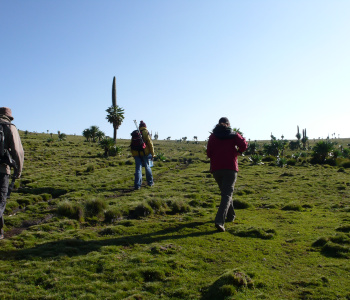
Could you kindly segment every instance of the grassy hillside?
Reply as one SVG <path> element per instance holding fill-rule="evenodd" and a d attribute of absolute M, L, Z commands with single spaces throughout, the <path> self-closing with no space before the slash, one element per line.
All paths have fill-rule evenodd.
<path fill-rule="evenodd" d="M 105 158 L 99 144 L 84 142 L 83 137 L 68 136 L 66 141 L 60 141 L 54 136 L 53 142 L 48 141 L 49 134 L 21 134 L 26 156 L 24 172 L 8 202 L 5 217 L 5 240 L 0 241 L 0 299 L 7 299 L 188 299 L 350 299 L 350 180 L 348 168 L 326 165 L 313 165 L 309 164 L 310 152 L 290 166 L 279 168 L 274 161 L 267 161 L 262 165 L 252 165 L 247 156 L 240 158 L 240 170 L 234 196 L 237 217 L 234 223 L 226 224 L 227 232 L 217 233 L 213 222 L 220 199 L 218 188 L 209 170 L 209 162 L 205 154 L 205 143 L 177 143 L 173 141 L 154 141 L 155 151 L 166 158 L 156 161 L 153 170 L 155 185 L 150 188 L 146 186 L 133 192 L 134 162 L 128 151 L 129 140 L 117 140 L 122 149 L 122 155 Z M 346 147 L 350 140 L 337 140 Z M 292 157 L 288 151 L 284 155 Z"/>

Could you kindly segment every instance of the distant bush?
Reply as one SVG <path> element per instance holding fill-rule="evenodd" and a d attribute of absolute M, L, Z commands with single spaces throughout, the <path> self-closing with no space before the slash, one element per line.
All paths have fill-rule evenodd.
<path fill-rule="evenodd" d="M 294 159 L 291 159 L 287 160 L 286 164 L 287 162 L 287 165 L 294 166 L 296 165 L 296 160 Z"/>
<path fill-rule="evenodd" d="M 334 150 L 334 143 L 328 140 L 326 141 L 321 141 L 316 144 L 313 148 L 312 158 L 311 163 L 315 164 L 320 163 L 325 163 L 326 159 L 328 159 L 331 157 Z"/>
<path fill-rule="evenodd" d="M 154 158 L 155 161 L 161 160 L 159 161 L 165 161 L 167 159 L 164 154 L 165 153 L 160 152 L 159 153 L 158 152 Z"/>
<path fill-rule="evenodd" d="M 282 157 L 281 157 L 277 159 L 276 165 L 280 167 L 285 167 L 287 164 L 287 159 Z"/>
<path fill-rule="evenodd" d="M 273 162 L 277 160 L 277 158 L 273 156 L 269 155 L 262 158 L 263 163 L 264 162 Z"/>
<path fill-rule="evenodd" d="M 342 167 L 345 168 L 350 168 L 350 161 L 349 161 L 342 163 Z"/>
<path fill-rule="evenodd" d="M 350 158 L 350 149 L 349 148 L 345 148 L 344 147 L 343 152 L 342 154 L 344 158 Z"/>
<path fill-rule="evenodd" d="M 250 156 L 249 159 L 253 165 L 259 165 L 263 164 L 262 160 L 263 158 L 262 156 L 257 154 L 254 154 Z"/>

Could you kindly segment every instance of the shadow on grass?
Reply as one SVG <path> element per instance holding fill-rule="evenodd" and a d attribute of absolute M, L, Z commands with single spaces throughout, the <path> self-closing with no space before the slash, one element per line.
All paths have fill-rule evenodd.
<path fill-rule="evenodd" d="M 32 188 L 27 187 L 23 188 L 19 188 L 17 191 L 17 192 L 25 194 L 41 195 L 42 194 L 51 194 L 53 198 L 56 198 L 63 195 L 67 193 L 68 191 L 64 189 L 57 189 L 50 187 L 36 188 Z"/>
<path fill-rule="evenodd" d="M 8 252 L 4 251 L 0 251 L 0 260 L 16 260 L 27 259 L 36 257 L 45 258 L 51 258 L 59 256 L 74 256 L 85 255 L 93 251 L 98 251 L 101 247 L 108 246 L 131 246 L 135 244 L 150 244 L 160 242 L 166 240 L 172 240 L 210 235 L 218 232 L 216 230 L 193 232 L 186 234 L 175 234 L 185 228 L 193 228 L 212 222 L 208 221 L 206 222 L 195 222 L 183 224 L 173 228 L 164 229 L 157 232 L 152 232 L 145 234 L 140 234 L 120 237 L 116 238 L 87 241 L 76 239 L 68 239 L 41 244 L 31 248 Z"/>

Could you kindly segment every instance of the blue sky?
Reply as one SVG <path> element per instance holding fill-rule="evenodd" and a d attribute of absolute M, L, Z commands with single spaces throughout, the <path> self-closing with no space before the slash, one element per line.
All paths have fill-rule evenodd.
<path fill-rule="evenodd" d="M 247 139 L 267 140 L 272 132 L 277 137 L 295 139 L 297 125 L 302 129 L 306 128 L 309 138 L 326 137 L 335 133 L 337 137 L 350 138 L 349 123 L 350 101 L 350 1 L 296 0 L 292 1 L 230 0 L 103 0 L 99 1 L 91 0 L 0 0 L 0 106 L 11 106 L 17 127 L 22 130 L 72 134 L 80 135 L 85 128 L 95 125 L 112 137 L 112 126 L 107 122 L 105 110 L 111 105 L 111 92 L 113 76 L 117 79 L 117 104 L 125 110 L 125 119 L 118 132 L 118 138 L 129 138 L 134 126 L 133 120 L 143 120 L 152 133 L 158 132 L 160 139 L 187 137 L 190 141 L 195 136 L 204 141 L 221 116 L 229 117 L 232 127 L 240 128 Z"/>

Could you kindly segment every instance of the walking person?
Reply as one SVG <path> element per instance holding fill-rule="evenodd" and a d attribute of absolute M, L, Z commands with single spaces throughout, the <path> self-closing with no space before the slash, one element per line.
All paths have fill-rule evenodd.
<path fill-rule="evenodd" d="M 12 192 L 9 189 L 9 185 L 11 173 L 11 167 L 14 168 L 13 176 L 13 180 L 20 178 L 22 172 L 24 157 L 24 153 L 22 145 L 18 131 L 14 124 L 10 122 L 15 118 L 13 118 L 11 109 L 6 107 L 0 107 L 0 239 L 4 239 L 4 220 L 3 215 L 5 210 L 7 197 L 9 192 Z"/>
<path fill-rule="evenodd" d="M 225 117 L 221 117 L 209 138 L 207 148 L 207 155 L 210 159 L 210 169 L 220 189 L 221 195 L 221 202 L 215 218 L 215 226 L 218 231 L 224 232 L 225 228 L 224 226 L 225 222 L 233 222 L 235 218 L 235 213 L 233 205 L 232 196 L 234 190 L 234 186 L 237 179 L 238 167 L 238 163 L 237 156 L 242 153 L 247 149 L 247 143 L 243 137 L 238 132 L 232 131 L 229 120 Z"/>
<path fill-rule="evenodd" d="M 139 126 L 139 130 L 135 130 L 132 134 L 131 147 L 131 153 L 135 160 L 135 173 L 134 186 L 135 190 L 141 189 L 142 179 L 142 166 L 146 167 L 145 168 L 146 178 L 148 186 L 153 186 L 154 184 L 152 172 L 151 167 L 149 163 L 150 159 L 152 162 L 155 155 L 154 154 L 154 149 L 152 141 L 146 125 L 143 121 L 140 121 Z M 132 145 L 138 145 L 140 143 L 145 143 L 144 147 L 137 149 L 137 146 L 135 147 Z M 141 134 L 141 136 L 138 136 L 139 131 Z M 140 137 L 143 139 L 139 142 Z"/>

